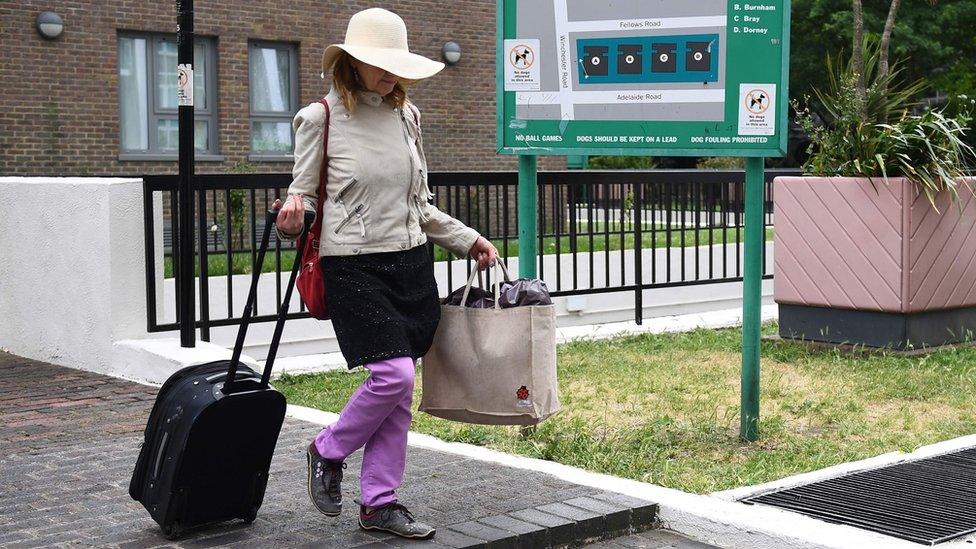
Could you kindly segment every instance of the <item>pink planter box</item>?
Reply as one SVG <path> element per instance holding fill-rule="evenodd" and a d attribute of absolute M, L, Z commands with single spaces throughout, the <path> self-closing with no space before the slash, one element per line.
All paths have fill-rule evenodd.
<path fill-rule="evenodd" d="M 874 178 L 877 192 L 868 178 L 830 177 L 777 177 L 774 182 L 775 239 L 774 244 L 775 267 L 774 296 L 782 311 L 806 310 L 811 307 L 898 315 L 907 318 L 930 312 L 970 308 L 976 305 L 976 200 L 969 189 L 976 179 L 965 179 L 959 189 L 960 203 L 952 203 L 948 193 L 942 193 L 936 200 L 939 211 L 933 209 L 926 198 L 906 178 Z"/>

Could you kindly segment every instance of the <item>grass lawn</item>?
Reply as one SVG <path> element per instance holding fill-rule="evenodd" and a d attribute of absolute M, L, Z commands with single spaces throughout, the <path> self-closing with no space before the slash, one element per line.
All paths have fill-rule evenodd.
<path fill-rule="evenodd" d="M 791 342 L 762 342 L 760 441 L 746 444 L 738 439 L 739 415 L 740 329 L 702 330 L 684 334 L 644 335 L 600 342 L 577 342 L 558 347 L 561 410 L 524 438 L 516 427 L 471 425 L 445 421 L 415 410 L 420 400 L 421 377 L 418 371 L 411 429 L 452 441 L 460 441 L 698 493 L 749 485 L 895 450 L 910 451 L 918 446 L 976 432 L 976 348 L 945 349 L 923 357 L 866 356 L 852 357 L 836 351 L 813 350 Z M 369 372 L 361 370 L 282 378 L 275 384 L 292 403 L 337 412 Z M 762 327 L 765 334 L 777 333 L 775 323 Z"/>
<path fill-rule="evenodd" d="M 684 237 L 684 247 L 692 247 L 696 245 L 696 231 L 699 245 L 709 245 L 709 235 L 711 231 L 712 244 L 720 244 L 724 241 L 722 229 L 687 229 L 685 230 L 672 230 L 670 234 L 671 246 L 677 248 L 682 246 L 682 233 Z M 608 242 L 601 233 L 593 236 L 592 252 L 602 252 L 608 249 L 612 251 L 622 249 L 620 233 L 610 233 Z M 653 234 L 648 226 L 642 236 L 642 247 L 647 248 L 655 247 L 662 248 L 668 246 L 669 234 L 660 229 Z M 217 253 L 208 254 L 208 276 L 219 276 L 226 275 L 226 253 Z M 251 258 L 250 252 L 240 252 L 232 254 L 233 274 L 244 274 L 250 272 Z M 290 271 L 295 254 L 293 250 L 281 250 L 281 269 L 285 272 Z M 262 272 L 273 272 L 275 268 L 275 256 L 271 247 L 266 255 Z M 548 237 L 543 240 L 543 254 L 556 254 L 556 237 Z M 582 252 L 591 252 L 589 236 L 577 236 L 577 251 Z M 569 236 L 562 236 L 559 240 L 559 252 L 566 253 L 571 251 L 571 240 Z M 164 277 L 169 278 L 173 276 L 172 258 L 168 255 L 164 260 Z M 624 234 L 623 249 L 633 249 L 635 245 L 635 234 Z M 518 243 L 516 238 L 508 241 L 508 252 L 510 257 L 518 257 Z M 447 261 L 448 253 L 440 247 L 435 247 L 435 261 Z M 736 230 L 726 229 L 725 242 L 732 243 L 736 242 Z M 502 240 L 493 240 L 494 245 L 504 254 L 504 244 Z M 766 230 L 766 241 L 773 241 L 773 229 L 769 226 Z M 744 230 L 739 230 L 739 241 L 744 237 Z M 195 275 L 199 276 L 199 266 L 195 263 Z"/>

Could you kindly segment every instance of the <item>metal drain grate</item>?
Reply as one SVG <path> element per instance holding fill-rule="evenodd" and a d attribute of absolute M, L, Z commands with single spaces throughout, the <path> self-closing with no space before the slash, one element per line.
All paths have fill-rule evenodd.
<path fill-rule="evenodd" d="M 759 503 L 787 509 L 830 522 L 852 526 L 920 543 L 931 545 L 976 532 L 976 447 L 948 454 L 852 474 L 744 499 L 745 503 Z"/>

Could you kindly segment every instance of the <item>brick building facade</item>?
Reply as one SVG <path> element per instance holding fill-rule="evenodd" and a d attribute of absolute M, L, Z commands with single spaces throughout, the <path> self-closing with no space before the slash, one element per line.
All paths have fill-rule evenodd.
<path fill-rule="evenodd" d="M 120 58 L 123 40 L 134 36 L 151 45 L 153 37 L 175 41 L 176 3 L 144 0 L 54 1 L 23 0 L 18 2 L 0 2 L 0 71 L 4 84 L 0 89 L 0 175 L 131 175 L 177 173 L 176 151 L 167 151 L 160 160 L 122 150 L 120 123 Z M 330 82 L 319 77 L 321 53 L 329 43 L 343 41 L 347 20 L 355 12 L 377 4 L 358 1 L 293 0 L 289 2 L 265 0 L 195 1 L 194 31 L 211 49 L 215 130 L 209 155 L 197 154 L 197 173 L 220 173 L 243 169 L 265 172 L 290 172 L 292 165 L 286 154 L 258 160 L 252 149 L 252 94 L 249 78 L 255 43 L 292 52 L 296 100 L 291 113 L 326 93 Z M 411 51 L 439 60 L 442 44 L 452 40 L 461 45 L 462 61 L 410 89 L 411 97 L 423 111 L 426 150 L 431 171 L 515 170 L 515 158 L 495 155 L 495 3 L 482 0 L 439 2 L 435 0 L 390 1 L 380 5 L 399 13 L 407 22 Z M 64 19 L 64 33 L 50 42 L 39 35 L 34 22 L 41 11 L 53 11 Z M 565 167 L 564 157 L 548 157 L 539 162 L 541 170 Z M 149 97 L 159 87 L 148 81 Z M 170 122 L 151 118 L 149 124 Z"/>

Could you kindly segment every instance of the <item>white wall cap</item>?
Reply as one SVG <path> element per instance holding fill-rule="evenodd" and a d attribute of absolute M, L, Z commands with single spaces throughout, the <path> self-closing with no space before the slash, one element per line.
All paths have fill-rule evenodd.
<path fill-rule="evenodd" d="M 50 184 L 54 183 L 69 184 L 88 184 L 103 185 L 120 184 L 143 183 L 143 178 L 105 177 L 37 177 L 15 176 L 2 176 L 0 179 L 0 184 Z"/>
<path fill-rule="evenodd" d="M 232 351 L 209 342 L 197 341 L 195 347 L 189 348 L 181 347 L 179 338 L 123 340 L 114 343 L 111 369 L 115 376 L 143 383 L 160 384 L 176 371 L 187 366 L 220 360 L 229 360 L 232 356 Z M 241 362 L 256 370 L 260 369 L 257 362 L 247 355 L 241 355 Z"/>
<path fill-rule="evenodd" d="M 333 371 L 346 372 L 350 370 L 345 359 L 341 353 L 321 353 L 317 354 L 303 355 L 288 357 L 276 357 L 272 370 L 272 377 L 276 378 L 284 374 L 295 375 Z M 258 362 L 262 370 L 267 361 L 262 359 Z"/>

